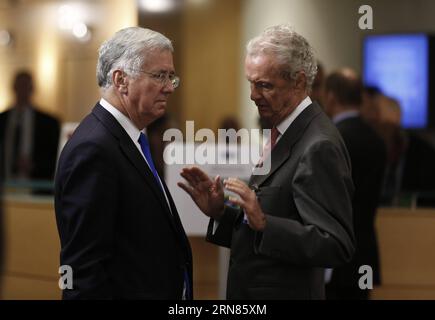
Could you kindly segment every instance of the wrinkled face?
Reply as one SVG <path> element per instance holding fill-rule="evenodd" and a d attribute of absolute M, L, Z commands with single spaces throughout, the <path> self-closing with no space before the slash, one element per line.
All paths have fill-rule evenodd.
<path fill-rule="evenodd" d="M 258 55 L 256 56 L 247 56 L 245 62 L 245 71 L 246 77 L 250 84 L 251 92 L 250 97 L 255 103 L 258 109 L 261 119 L 266 121 L 272 125 L 277 125 L 287 117 L 297 106 L 299 102 L 295 94 L 294 86 L 294 82 L 283 78 L 280 72 L 279 66 L 274 57 L 267 55 Z"/>
<path fill-rule="evenodd" d="M 129 80 L 127 87 L 127 91 L 125 107 L 130 118 L 140 130 L 159 118 L 164 115 L 166 108 L 169 95 L 175 91 L 170 81 L 161 84 L 156 78 L 152 77 L 149 73 L 156 74 L 162 73 L 173 74 L 175 73 L 172 54 L 170 51 L 155 51 L 147 55 L 146 62 L 140 71 L 144 71 L 135 76 L 127 76 Z"/>

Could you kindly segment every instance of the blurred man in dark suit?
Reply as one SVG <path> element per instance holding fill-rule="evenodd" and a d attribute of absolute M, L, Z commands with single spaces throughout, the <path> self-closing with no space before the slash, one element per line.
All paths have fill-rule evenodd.
<path fill-rule="evenodd" d="M 352 167 L 352 177 L 355 188 L 355 192 L 352 204 L 354 216 L 354 228 L 356 239 L 356 252 L 350 264 L 333 269 L 331 281 L 327 285 L 327 298 L 334 299 L 368 299 L 368 290 L 360 290 L 358 283 L 361 276 L 358 272 L 361 265 L 369 265 L 373 270 L 373 284 L 380 284 L 379 260 L 375 228 L 375 217 L 381 190 L 386 160 L 386 150 L 383 141 L 371 127 L 363 121 L 359 112 L 362 101 L 362 84 L 355 72 L 349 69 L 344 69 L 333 73 L 327 77 L 325 85 L 325 110 L 336 125 L 344 140 L 351 159 Z"/>
<path fill-rule="evenodd" d="M 31 100 L 34 89 L 32 77 L 28 71 L 23 71 L 16 74 L 13 86 L 15 97 L 15 104 L 8 110 L 0 114 L 0 140 L 2 159 L 2 176 L 7 180 L 28 180 L 32 179 L 37 180 L 52 180 L 54 175 L 58 146 L 60 130 L 60 126 L 58 120 L 51 116 L 36 109 Z"/>
<path fill-rule="evenodd" d="M 64 299 L 192 299 L 192 263 L 191 248 L 170 193 L 162 177 L 158 174 L 151 155 L 149 142 L 145 130 L 149 124 L 164 115 L 169 97 L 179 85 L 179 79 L 175 74 L 172 55 L 173 49 L 171 41 L 161 34 L 148 29 L 133 27 L 120 30 L 100 47 L 97 68 L 97 76 L 102 98 L 78 127 L 62 151 L 56 176 L 55 199 L 56 218 L 61 241 L 61 265 L 69 265 L 73 271 L 73 289 L 64 289 L 63 294 Z"/>
<path fill-rule="evenodd" d="M 271 126 L 271 137 L 265 149 L 272 151 L 263 154 L 264 162 L 271 161 L 270 171 L 260 175 L 252 175 L 248 185 L 236 178 L 225 180 L 225 188 L 241 197 L 231 197 L 230 201 L 239 208 L 224 205 L 223 188 L 218 177 L 212 180 L 198 168 L 183 168 L 182 175 L 188 182 L 179 184 L 193 199 L 204 214 L 211 218 L 207 234 L 207 240 L 216 244 L 231 248 L 231 253 L 227 284 L 227 299 L 324 299 L 324 268 L 343 264 L 351 259 L 354 249 L 351 200 L 353 189 L 350 169 L 350 160 L 340 134 L 316 102 L 312 102 L 308 95 L 316 73 L 316 61 L 311 47 L 305 38 L 293 31 L 289 25 L 278 25 L 267 29 L 259 36 L 249 42 L 245 62 L 245 73 L 251 88 L 251 97 L 258 109 L 260 117 Z"/>

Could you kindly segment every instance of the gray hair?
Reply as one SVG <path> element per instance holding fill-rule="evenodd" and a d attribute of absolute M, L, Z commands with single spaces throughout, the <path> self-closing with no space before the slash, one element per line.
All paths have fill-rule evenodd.
<path fill-rule="evenodd" d="M 173 52 L 173 47 L 171 41 L 163 35 L 152 30 L 139 27 L 130 27 L 122 29 L 115 33 L 113 37 L 103 43 L 99 49 L 99 55 L 96 72 L 99 87 L 106 88 L 112 86 L 112 72 L 116 69 L 120 69 L 125 71 L 134 76 L 138 76 L 138 71 L 142 68 L 146 61 L 146 54 L 156 50 L 162 51 L 167 50 Z"/>
<path fill-rule="evenodd" d="M 283 24 L 267 28 L 262 34 L 250 40 L 247 46 L 247 52 L 248 56 L 254 56 L 263 54 L 270 55 L 274 55 L 283 68 L 282 73 L 283 77 L 289 79 L 296 79 L 297 73 L 301 71 L 305 73 L 308 91 L 310 90 L 315 78 L 317 71 L 317 63 L 314 54 L 313 49 L 305 38 L 295 32 L 290 24 Z"/>

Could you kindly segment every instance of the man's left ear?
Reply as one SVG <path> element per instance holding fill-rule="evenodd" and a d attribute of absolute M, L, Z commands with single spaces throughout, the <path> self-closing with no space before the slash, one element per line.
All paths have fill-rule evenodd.
<path fill-rule="evenodd" d="M 294 83 L 295 83 L 294 88 L 298 90 L 306 90 L 307 88 L 307 79 L 305 74 L 303 71 L 299 71 L 301 72 L 298 72 Z"/>

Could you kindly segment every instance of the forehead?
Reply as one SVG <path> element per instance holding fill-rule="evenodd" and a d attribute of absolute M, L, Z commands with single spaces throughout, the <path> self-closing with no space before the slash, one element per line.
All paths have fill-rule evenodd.
<path fill-rule="evenodd" d="M 172 52 L 168 50 L 156 50 L 146 53 L 144 53 L 145 61 L 144 67 L 148 69 L 167 71 L 174 71 L 173 58 Z"/>
<path fill-rule="evenodd" d="M 246 76 L 249 81 L 254 81 L 267 78 L 273 78 L 279 76 L 279 69 L 278 64 L 275 57 L 271 55 L 266 55 L 262 54 L 264 55 L 247 56 L 245 60 L 245 70 Z"/>

